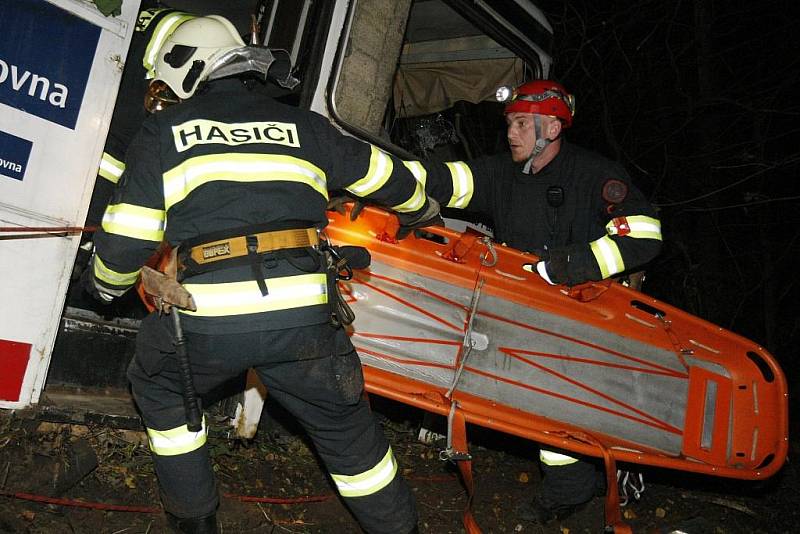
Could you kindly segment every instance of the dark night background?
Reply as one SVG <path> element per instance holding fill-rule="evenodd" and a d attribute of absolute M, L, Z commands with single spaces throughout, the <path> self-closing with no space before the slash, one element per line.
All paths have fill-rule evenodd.
<path fill-rule="evenodd" d="M 572 141 L 623 162 L 634 181 L 659 209 L 665 238 L 662 254 L 648 268 L 645 292 L 753 340 L 765 347 L 781 362 L 793 391 L 800 381 L 796 348 L 800 339 L 800 276 L 797 263 L 800 258 L 800 187 L 797 182 L 800 142 L 798 87 L 800 80 L 800 30 L 797 3 L 779 0 L 762 2 L 706 0 L 686 1 L 537 1 L 548 17 L 555 32 L 553 76 L 577 96 L 575 125 L 566 134 Z"/>

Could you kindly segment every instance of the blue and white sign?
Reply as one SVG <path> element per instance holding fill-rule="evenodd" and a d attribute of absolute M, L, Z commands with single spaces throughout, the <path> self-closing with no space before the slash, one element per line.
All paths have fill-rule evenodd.
<path fill-rule="evenodd" d="M 24 177 L 32 147 L 32 142 L 1 131 L 0 132 L 0 175 L 22 181 Z"/>
<path fill-rule="evenodd" d="M 0 32 L 0 102 L 71 129 L 75 128 L 101 29 L 97 26 L 43 0 L 0 1 L 0 18 L 3 28 Z"/>

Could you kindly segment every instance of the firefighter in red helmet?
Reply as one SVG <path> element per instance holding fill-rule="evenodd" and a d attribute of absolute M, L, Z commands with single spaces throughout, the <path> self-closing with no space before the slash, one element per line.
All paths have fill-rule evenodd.
<path fill-rule="evenodd" d="M 462 209 L 487 215 L 492 219 L 495 241 L 536 254 L 539 260 L 525 267 L 552 285 L 571 285 L 628 274 L 654 258 L 660 249 L 662 239 L 659 221 L 654 210 L 620 165 L 594 153 L 567 142 L 562 133 L 572 125 L 575 108 L 575 98 L 559 83 L 549 80 L 534 80 L 513 88 L 498 88 L 497 99 L 506 103 L 504 111 L 510 152 L 471 160 L 442 163 L 420 162 L 409 166 L 426 185 L 426 192 L 445 207 Z M 592 498 L 603 478 L 594 464 L 559 452 L 541 449 L 540 458 L 544 477 L 541 491 L 523 515 L 542 524 L 569 515 Z"/>

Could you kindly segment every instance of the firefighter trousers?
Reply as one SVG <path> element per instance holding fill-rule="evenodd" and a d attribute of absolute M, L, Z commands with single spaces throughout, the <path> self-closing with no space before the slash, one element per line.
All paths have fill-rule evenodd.
<path fill-rule="evenodd" d="M 271 400 L 279 402 L 303 427 L 308 434 L 343 500 L 367 533 L 407 533 L 417 526 L 417 514 L 413 495 L 400 474 L 392 451 L 363 394 L 363 377 L 358 356 L 343 329 L 324 324 L 289 329 L 218 335 L 184 332 L 197 394 L 201 396 L 253 367 L 268 390 Z M 178 367 L 175 356 L 170 319 L 152 314 L 143 320 L 137 339 L 136 353 L 128 371 L 134 397 L 146 427 L 165 510 L 178 518 L 204 517 L 214 512 L 219 502 L 207 444 L 205 422 L 200 432 L 191 432 L 187 427 Z"/>

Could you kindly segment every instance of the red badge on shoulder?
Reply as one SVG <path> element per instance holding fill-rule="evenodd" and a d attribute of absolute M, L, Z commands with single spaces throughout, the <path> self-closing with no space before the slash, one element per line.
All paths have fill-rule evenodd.
<path fill-rule="evenodd" d="M 626 183 L 620 180 L 614 179 L 609 179 L 603 184 L 602 191 L 602 199 L 611 204 L 621 204 L 625 199 L 628 192 L 628 187 Z"/>

